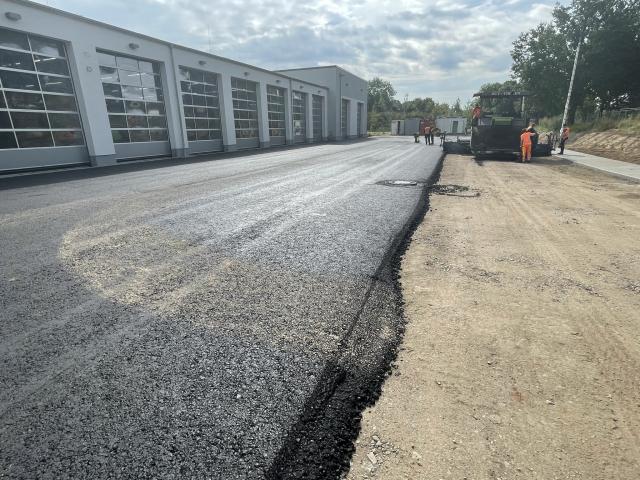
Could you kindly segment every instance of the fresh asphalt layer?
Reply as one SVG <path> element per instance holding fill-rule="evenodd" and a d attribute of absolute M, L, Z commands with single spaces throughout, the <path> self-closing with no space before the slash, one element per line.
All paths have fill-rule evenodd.
<path fill-rule="evenodd" d="M 426 182 L 435 172 L 442 152 L 437 148 L 413 143 L 413 138 L 386 138 L 343 144 L 327 144 L 190 163 L 146 164 L 93 172 L 68 172 L 0 180 L 0 478 L 332 478 L 344 468 L 357 427 L 358 411 L 378 387 L 402 330 L 397 290 L 389 272 L 389 260 L 425 201 Z M 417 185 L 390 186 L 377 183 L 386 180 L 413 180 Z"/>

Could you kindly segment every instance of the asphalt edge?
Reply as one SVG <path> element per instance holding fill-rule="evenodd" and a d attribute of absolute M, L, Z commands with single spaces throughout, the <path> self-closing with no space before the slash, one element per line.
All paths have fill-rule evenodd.
<path fill-rule="evenodd" d="M 266 480 L 309 479 L 340 479 L 349 471 L 351 459 L 355 451 L 355 442 L 360 432 L 362 415 L 365 409 L 375 404 L 382 392 L 382 387 L 387 377 L 392 374 L 394 364 L 404 337 L 406 321 L 400 278 L 402 260 L 411 243 L 414 232 L 423 221 L 430 208 L 429 197 L 431 187 L 439 181 L 446 153 L 442 152 L 432 173 L 426 180 L 420 180 L 422 187 L 421 195 L 410 217 L 391 242 L 369 285 L 359 309 L 347 331 L 339 343 L 339 347 L 332 359 L 326 365 L 313 393 L 306 402 L 299 419 L 288 432 L 283 445 L 265 476 Z M 363 388 L 347 391 L 349 395 L 345 396 L 344 387 L 351 375 L 340 361 L 347 353 L 350 338 L 370 303 L 372 293 L 382 283 L 392 288 L 396 312 L 399 318 L 399 326 L 397 334 L 370 376 L 370 381 Z M 310 442 L 304 441 L 315 434 L 315 430 L 324 431 L 330 437 L 322 436 L 322 445 L 312 438 Z M 314 445 L 313 450 L 309 448 L 310 443 Z"/>

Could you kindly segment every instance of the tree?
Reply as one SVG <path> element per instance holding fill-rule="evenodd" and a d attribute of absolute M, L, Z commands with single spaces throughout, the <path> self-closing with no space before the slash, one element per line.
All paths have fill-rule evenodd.
<path fill-rule="evenodd" d="M 541 115 L 551 116 L 562 113 L 572 68 L 572 55 L 565 37 L 557 28 L 550 24 L 542 24 L 537 27 L 520 35 L 515 42 L 511 55 L 513 59 L 512 72 L 525 90 L 533 95 L 529 100 L 531 108 Z"/>
<path fill-rule="evenodd" d="M 505 93 L 518 92 L 522 90 L 521 85 L 517 81 L 513 80 L 508 80 L 504 82 L 496 82 L 484 84 L 480 87 L 480 93 Z"/>
<path fill-rule="evenodd" d="M 391 83 L 378 77 L 376 77 L 368 82 L 368 112 L 382 112 L 389 111 L 393 109 L 394 96 L 397 94 Z"/>
<path fill-rule="evenodd" d="M 461 105 L 461 101 L 460 98 L 457 98 L 455 103 L 449 108 L 449 113 L 452 115 L 460 116 L 465 114 L 468 113 L 464 111 Z"/>
<path fill-rule="evenodd" d="M 588 73 L 589 89 L 598 100 L 600 110 L 620 108 L 627 106 L 640 106 L 640 2 L 636 2 L 637 7 L 633 8 L 625 2 L 613 2 L 603 13 L 603 20 L 596 25 L 591 26 L 586 35 L 583 69 Z"/>
<path fill-rule="evenodd" d="M 581 50 L 569 113 L 569 121 L 573 122 L 576 111 L 594 103 L 601 109 L 619 108 L 623 106 L 640 106 L 640 2 L 636 0 L 573 0 L 568 6 L 558 6 L 554 9 L 552 23 L 543 24 L 522 34 L 515 42 L 511 54 L 513 59 L 512 74 L 528 90 L 535 94 L 534 105 L 542 114 L 553 115 L 562 112 L 566 96 L 576 47 L 580 44 Z"/>

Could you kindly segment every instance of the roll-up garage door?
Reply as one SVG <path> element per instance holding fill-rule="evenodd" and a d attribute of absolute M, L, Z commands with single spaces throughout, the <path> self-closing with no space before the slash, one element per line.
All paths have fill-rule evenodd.
<path fill-rule="evenodd" d="M 313 136 L 315 141 L 321 141 L 322 139 L 323 110 L 323 96 L 313 95 L 312 98 L 312 106 L 313 128 Z"/>
<path fill-rule="evenodd" d="M 257 83 L 247 80 L 232 77 L 231 81 L 232 85 L 232 95 L 237 148 L 254 148 L 259 146 L 258 118 L 257 107 Z"/>
<path fill-rule="evenodd" d="M 218 79 L 217 74 L 180 66 L 179 71 L 184 113 L 190 153 L 194 154 L 207 152 L 220 151 L 222 147 L 221 122 L 221 115 L 219 106 Z"/>
<path fill-rule="evenodd" d="M 349 101 L 342 98 L 341 107 L 341 134 L 344 139 L 348 138 L 348 128 L 349 106 Z"/>
<path fill-rule="evenodd" d="M 272 86 L 267 86 L 267 96 L 268 116 L 270 141 L 271 145 L 281 145 L 285 144 L 286 140 L 285 134 L 286 130 L 285 117 L 285 91 L 283 88 Z"/>
<path fill-rule="evenodd" d="M 78 108 L 64 43 L 59 41 L 7 29 L 0 28 L 0 171 L 5 171 L 62 166 L 88 163 L 89 159 L 78 112 Z"/>
<path fill-rule="evenodd" d="M 160 73 L 160 64 L 137 58 L 98 51 L 101 78 L 117 159 L 129 159 L 171 155 L 171 150 L 168 135 L 164 97 Z"/>
<path fill-rule="evenodd" d="M 306 130 L 306 93 L 293 91 L 292 98 L 292 113 L 293 125 L 294 141 L 297 143 L 301 143 L 305 142 Z"/>

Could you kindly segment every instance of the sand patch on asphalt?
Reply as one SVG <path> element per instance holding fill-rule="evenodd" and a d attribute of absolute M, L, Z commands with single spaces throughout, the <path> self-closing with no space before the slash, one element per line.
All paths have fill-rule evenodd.
<path fill-rule="evenodd" d="M 102 297 L 151 313 L 219 331 L 234 332 L 244 336 L 250 335 L 283 348 L 326 354 L 334 351 L 336 343 L 348 328 L 350 317 L 342 315 L 341 322 L 333 318 L 344 307 L 340 295 L 352 295 L 363 287 L 349 277 L 343 278 L 289 269 L 286 265 L 268 264 L 245 258 L 237 253 L 237 245 L 223 248 L 180 238 L 162 227 L 141 222 L 129 225 L 103 223 L 96 219 L 71 230 L 64 236 L 58 252 L 58 258 L 67 270 L 82 279 L 87 287 Z M 318 307 L 323 301 L 330 309 Z M 282 319 L 287 315 L 291 315 L 287 322 Z"/>
<path fill-rule="evenodd" d="M 396 365 L 377 404 L 365 412 L 360 435 L 348 479 L 548 479 L 640 479 L 640 241 L 640 185 L 611 177 L 602 173 L 545 160 L 530 165 L 488 161 L 478 164 L 470 157 L 447 156 L 440 184 L 464 186 L 480 195 L 449 195 L 434 191 L 430 200 L 431 210 L 414 235 L 402 265 L 401 280 L 406 304 L 407 332 Z"/>

